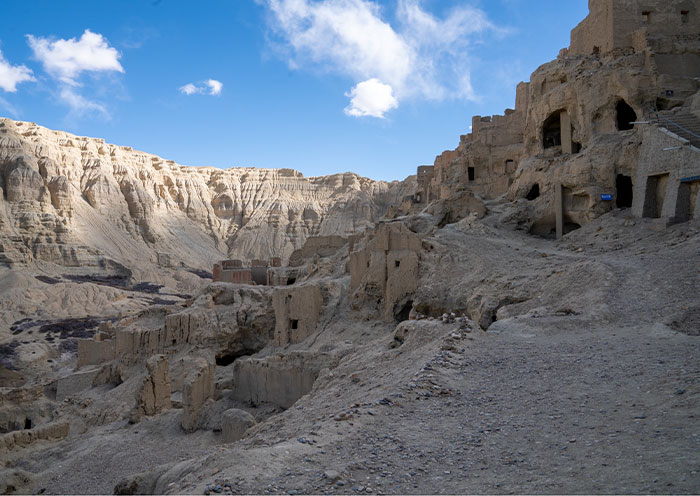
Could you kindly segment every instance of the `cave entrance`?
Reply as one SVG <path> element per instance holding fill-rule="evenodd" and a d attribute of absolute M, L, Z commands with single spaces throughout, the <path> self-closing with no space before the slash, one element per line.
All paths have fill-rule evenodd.
<path fill-rule="evenodd" d="M 540 190 L 539 185 L 540 184 L 536 183 L 532 185 L 532 186 L 528 193 L 527 192 L 526 198 L 528 201 L 532 201 L 536 199 L 540 196 Z"/>
<path fill-rule="evenodd" d="M 236 360 L 241 357 L 248 356 L 254 354 L 257 350 L 244 349 L 236 351 L 224 351 L 217 355 L 215 359 L 216 365 L 225 367 L 232 364 Z"/>
<path fill-rule="evenodd" d="M 25 430 L 32 429 L 32 421 L 30 418 L 26 418 L 25 420 L 24 427 Z"/>
<path fill-rule="evenodd" d="M 631 208 L 633 201 L 633 186 L 631 177 L 626 175 L 618 174 L 616 180 L 616 204 L 618 208 Z"/>
<path fill-rule="evenodd" d="M 622 99 L 616 104 L 616 119 L 617 129 L 620 131 L 630 130 L 634 128 L 634 123 L 637 119 L 637 115 L 635 111 Z"/>
<path fill-rule="evenodd" d="M 399 323 L 404 321 L 409 320 L 410 312 L 413 307 L 413 300 L 408 300 L 405 304 L 401 305 L 397 305 L 394 310 L 394 314 L 396 322 Z"/>
<path fill-rule="evenodd" d="M 561 134 L 561 111 L 557 111 L 549 116 L 543 123 L 543 147 L 546 149 L 561 146 L 562 142 Z"/>
<path fill-rule="evenodd" d="M 287 280 L 287 285 L 292 285 L 296 283 L 296 278 L 294 277 L 289 277 Z"/>
<path fill-rule="evenodd" d="M 468 179 L 470 182 L 475 180 L 475 168 L 473 167 L 468 167 L 467 172 L 468 170 Z"/>

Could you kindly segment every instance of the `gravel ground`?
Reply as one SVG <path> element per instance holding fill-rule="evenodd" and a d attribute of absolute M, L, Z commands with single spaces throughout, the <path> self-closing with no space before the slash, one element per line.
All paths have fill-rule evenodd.
<path fill-rule="evenodd" d="M 318 379 L 313 391 L 290 409 L 258 425 L 247 440 L 221 445 L 218 434 L 206 431 L 187 436 L 179 430 L 177 410 L 133 426 L 115 423 L 73 434 L 63 442 L 34 449 L 11 463 L 34 474 L 32 490 L 50 493 L 108 493 L 123 478 L 145 470 L 155 477 L 157 492 L 204 494 L 208 485 L 229 483 L 222 493 L 363 493 L 700 493 L 700 332 L 699 273 L 700 239 L 697 225 L 687 224 L 666 229 L 641 221 L 636 226 L 621 215 L 609 215 L 555 243 L 499 228 L 488 219 L 476 229 L 445 228 L 429 239 L 436 246 L 424 259 L 422 299 L 425 305 L 465 302 L 473 294 L 513 296 L 486 333 L 473 324 L 468 327 L 431 320 L 410 321 L 408 337 L 399 347 L 393 338 L 395 324 L 353 320 L 352 314 L 340 312 L 321 340 L 353 342 L 353 348 L 336 369 Z"/>

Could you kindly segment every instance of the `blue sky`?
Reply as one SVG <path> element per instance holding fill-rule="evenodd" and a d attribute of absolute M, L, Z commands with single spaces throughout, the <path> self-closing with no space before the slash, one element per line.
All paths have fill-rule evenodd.
<path fill-rule="evenodd" d="M 4 0 L 0 26 L 0 115 L 148 151 L 186 165 L 277 167 L 291 167 L 309 176 L 351 171 L 380 180 L 403 179 L 422 164 L 431 164 L 443 150 L 456 148 L 460 134 L 468 133 L 472 115 L 492 115 L 514 105 L 515 85 L 569 44 L 569 31 L 587 14 L 587 0 L 201 0 L 74 0 L 67 2 L 40 0 Z"/>

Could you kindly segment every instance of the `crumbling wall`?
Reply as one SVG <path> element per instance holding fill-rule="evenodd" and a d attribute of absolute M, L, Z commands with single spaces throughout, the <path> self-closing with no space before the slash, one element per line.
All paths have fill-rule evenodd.
<path fill-rule="evenodd" d="M 529 98 L 529 83 L 520 83 L 516 89 L 516 108 L 506 110 L 504 115 L 486 116 L 473 116 L 471 133 L 461 136 L 458 149 L 444 152 L 435 159 L 434 170 L 428 194 L 431 200 L 448 198 L 465 189 L 487 198 L 495 198 L 505 193 L 512 182 L 513 175 L 524 153 L 524 132 L 525 120 Z"/>
<path fill-rule="evenodd" d="M 63 439 L 69 434 L 70 428 L 70 424 L 66 422 L 57 422 L 40 426 L 35 428 L 11 432 L 0 436 L 0 452 L 4 451 L 8 451 L 25 447 L 36 442 L 44 440 L 55 441 Z"/>
<path fill-rule="evenodd" d="M 261 358 L 249 357 L 235 361 L 233 376 L 233 395 L 235 399 L 255 404 L 266 403 L 271 403 L 284 408 L 289 408 L 301 397 L 311 391 L 313 385 L 321 370 L 325 368 L 331 368 L 337 365 L 338 358 L 325 353 L 305 352 L 295 352 Z"/>
<path fill-rule="evenodd" d="M 361 307 L 363 303 L 384 305 L 381 309 L 385 319 L 395 318 L 395 307 L 405 297 L 415 291 L 418 283 L 418 269 L 419 255 L 422 245 L 420 236 L 412 232 L 401 222 L 379 224 L 366 239 L 364 244 L 357 244 L 351 253 L 348 268 L 351 276 L 350 289 L 353 293 L 353 307 Z"/>
<path fill-rule="evenodd" d="M 213 356 L 198 356 L 192 358 L 187 364 L 189 370 L 185 377 L 182 395 L 183 413 L 181 425 L 184 430 L 191 433 L 197 429 L 200 410 L 208 400 L 214 396 L 214 389 L 215 367 Z"/>
<path fill-rule="evenodd" d="M 169 308 L 168 312 L 161 312 L 158 318 L 152 318 L 148 311 L 124 327 L 116 330 L 116 354 L 123 364 L 132 364 L 156 354 L 172 354 L 187 347 L 203 345 L 213 350 L 217 358 L 225 356 L 255 353 L 272 341 L 274 333 L 274 311 L 272 307 L 272 289 L 264 286 L 235 285 L 216 283 L 208 286 L 192 306 L 185 309 Z"/>
<path fill-rule="evenodd" d="M 98 365 L 113 360 L 117 357 L 116 348 L 116 339 L 96 340 L 82 339 L 78 340 L 77 361 L 78 368 L 88 365 Z"/>
<path fill-rule="evenodd" d="M 93 386 L 95 380 L 99 374 L 100 370 L 99 368 L 90 370 L 78 372 L 69 375 L 58 379 L 57 383 L 56 398 L 57 401 L 62 401 L 66 398 L 83 391 L 89 389 Z"/>
<path fill-rule="evenodd" d="M 275 313 L 275 333 L 274 342 L 275 346 L 283 346 L 301 342 L 314 333 L 318 323 L 323 301 L 320 288 L 316 283 L 292 288 L 278 289 L 273 293 L 273 305 Z"/>
<path fill-rule="evenodd" d="M 698 16 L 698 0 L 664 0 L 663 2 L 643 0 L 589 0 L 589 15 L 571 32 L 570 55 L 590 55 L 596 53 L 607 54 L 616 50 L 635 48 L 634 35 L 639 31 L 643 31 L 646 37 L 666 37 L 682 35 L 696 35 L 700 28 L 700 20 Z"/>

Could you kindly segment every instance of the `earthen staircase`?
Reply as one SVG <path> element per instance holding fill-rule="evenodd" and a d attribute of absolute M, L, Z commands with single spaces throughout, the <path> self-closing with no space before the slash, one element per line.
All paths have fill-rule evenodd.
<path fill-rule="evenodd" d="M 659 127 L 664 128 L 679 137 L 688 141 L 688 143 L 700 151 L 700 120 L 694 114 L 687 112 L 660 111 L 662 112 L 653 112 L 652 122 Z"/>

